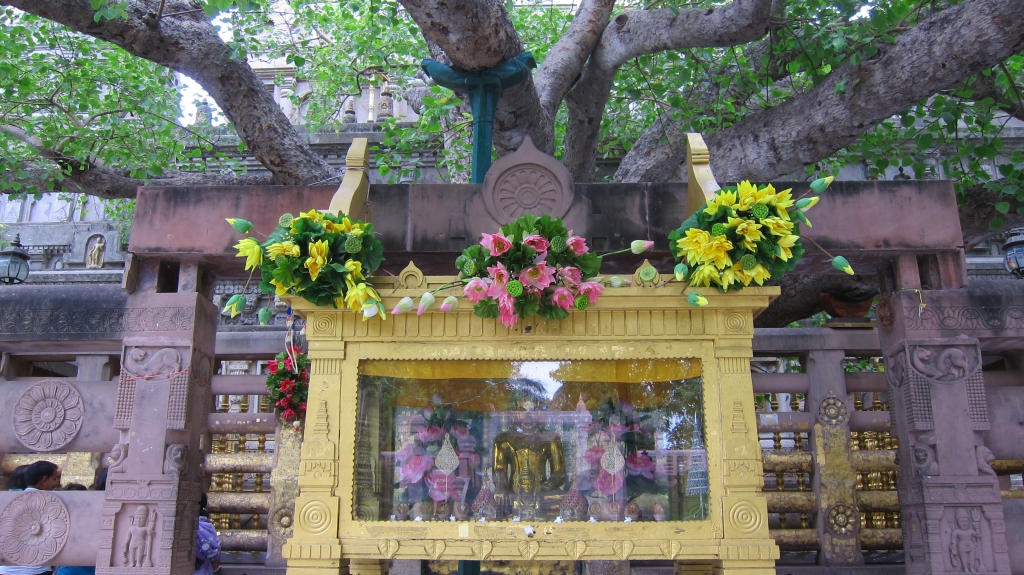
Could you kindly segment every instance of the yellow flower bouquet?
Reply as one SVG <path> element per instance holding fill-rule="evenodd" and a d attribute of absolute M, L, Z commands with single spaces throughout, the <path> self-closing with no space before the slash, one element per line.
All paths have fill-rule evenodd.
<path fill-rule="evenodd" d="M 368 282 L 383 260 L 383 244 L 374 236 L 372 224 L 360 221 L 352 222 L 348 216 L 311 210 L 296 217 L 289 214 L 282 215 L 278 225 L 263 243 L 252 237 L 243 238 L 235 247 L 239 257 L 246 257 L 245 270 L 261 270 L 261 291 L 278 295 L 296 295 L 318 306 L 346 307 L 364 314 L 364 319 L 379 314 L 386 318 L 380 297 Z M 252 230 L 252 224 L 246 220 L 229 218 L 228 222 L 237 231 L 248 235 Z M 233 312 L 245 302 L 229 301 L 224 310 Z"/>
<path fill-rule="evenodd" d="M 753 283 L 761 286 L 768 279 L 780 279 L 787 271 L 792 271 L 804 252 L 799 226 L 801 222 L 811 225 L 804 213 L 819 201 L 818 195 L 794 200 L 790 189 L 777 192 L 771 184 L 759 187 L 744 180 L 739 185 L 722 189 L 700 209 L 669 235 L 670 248 L 677 263 L 675 270 L 676 279 L 697 287 L 716 287 L 723 291 L 745 287 Z M 811 191 L 819 195 L 834 179 L 828 176 L 811 182 Z M 850 274 L 854 273 L 844 257 L 833 258 L 833 267 Z"/>

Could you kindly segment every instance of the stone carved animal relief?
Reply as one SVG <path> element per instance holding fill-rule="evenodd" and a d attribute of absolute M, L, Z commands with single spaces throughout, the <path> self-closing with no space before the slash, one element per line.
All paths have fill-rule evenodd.
<path fill-rule="evenodd" d="M 115 444 L 109 455 L 108 460 L 109 462 L 108 473 L 124 473 L 124 468 L 123 467 L 127 457 L 129 445 L 127 444 L 122 444 Z"/>
<path fill-rule="evenodd" d="M 992 451 L 984 445 L 976 446 L 976 459 L 979 473 L 983 475 L 988 475 L 992 477 L 997 477 L 997 473 L 992 469 L 991 464 L 996 458 Z"/>
<path fill-rule="evenodd" d="M 939 474 L 939 466 L 936 460 L 935 453 L 931 446 L 921 444 L 913 445 L 914 467 L 920 476 L 933 476 Z"/>
<path fill-rule="evenodd" d="M 163 473 L 170 474 L 179 475 L 186 465 L 187 459 L 187 446 L 182 444 L 172 444 L 167 446 L 165 452 L 165 456 L 163 468 Z"/>
<path fill-rule="evenodd" d="M 125 353 L 123 368 L 132 375 L 138 377 L 165 375 L 181 371 L 182 358 L 180 352 L 173 348 L 163 348 L 151 353 L 143 348 L 136 347 Z"/>
<path fill-rule="evenodd" d="M 920 346 L 915 346 L 910 353 L 910 361 L 914 369 L 923 376 L 936 381 L 949 382 L 964 379 L 974 371 L 976 360 L 972 361 L 975 355 L 974 353 L 969 354 L 959 347 L 931 348 Z"/>

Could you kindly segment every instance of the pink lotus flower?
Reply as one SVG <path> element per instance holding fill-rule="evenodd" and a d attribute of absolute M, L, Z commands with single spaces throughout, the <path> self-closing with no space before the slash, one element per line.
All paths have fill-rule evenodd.
<path fill-rule="evenodd" d="M 584 238 L 572 235 L 572 230 L 569 231 L 570 236 L 566 242 L 567 247 L 573 251 L 576 256 L 580 256 L 589 251 L 589 247 L 587 246 Z"/>
<path fill-rule="evenodd" d="M 464 288 L 464 295 L 471 303 L 477 303 L 486 297 L 490 284 L 490 280 L 482 278 L 475 278 L 470 280 Z"/>
<path fill-rule="evenodd" d="M 625 400 L 621 402 L 620 408 L 623 414 L 627 415 L 627 416 L 632 414 L 634 407 L 630 400 Z"/>
<path fill-rule="evenodd" d="M 499 319 L 504 326 L 508 328 L 514 327 L 519 318 L 515 311 L 514 304 L 514 299 L 506 291 L 502 290 L 502 293 L 497 297 L 499 306 Z"/>
<path fill-rule="evenodd" d="M 575 297 L 569 289 L 565 287 L 558 287 L 554 289 L 551 299 L 553 304 L 563 309 L 568 310 L 573 306 Z"/>
<path fill-rule="evenodd" d="M 411 442 L 403 446 L 402 449 L 395 453 L 395 457 L 400 465 L 406 463 L 412 456 L 424 454 L 422 448 Z"/>
<path fill-rule="evenodd" d="M 558 275 L 562 282 L 566 287 L 575 288 L 582 283 L 582 271 L 578 268 L 569 266 L 558 269 Z"/>
<path fill-rule="evenodd" d="M 405 464 L 401 466 L 402 476 L 401 483 L 408 485 L 416 483 L 422 480 L 425 472 L 433 467 L 434 463 L 432 458 L 428 455 L 412 455 Z"/>
<path fill-rule="evenodd" d="M 440 427 L 432 426 L 422 429 L 417 432 L 417 436 L 420 441 L 424 443 L 429 443 L 443 439 L 446 433 L 445 429 Z"/>
<path fill-rule="evenodd" d="M 605 452 L 605 447 L 597 445 L 588 449 L 583 456 L 585 461 L 592 466 L 596 466 Z"/>
<path fill-rule="evenodd" d="M 504 284 L 507 284 L 511 277 L 509 272 L 505 267 L 503 263 L 499 262 L 496 267 L 488 267 L 487 270 L 491 278 L 493 283 L 498 283 L 502 284 L 502 288 L 504 288 Z"/>
<path fill-rule="evenodd" d="M 598 298 L 603 292 L 604 287 L 599 282 L 592 281 L 581 283 L 578 290 L 578 295 L 585 295 L 588 299 L 589 304 L 592 305 L 596 303 Z"/>
<path fill-rule="evenodd" d="M 459 494 L 459 488 L 457 478 L 445 474 L 440 470 L 435 469 L 425 478 L 425 482 L 429 489 L 427 494 L 433 501 L 438 502 L 456 498 Z"/>
<path fill-rule="evenodd" d="M 550 244 L 548 240 L 541 236 L 536 234 L 527 236 L 523 240 L 523 244 L 533 249 L 538 254 L 544 254 L 548 251 Z"/>
<path fill-rule="evenodd" d="M 546 263 L 541 263 L 525 269 L 520 274 L 519 279 L 525 287 L 534 288 L 541 290 L 545 289 L 555 281 L 555 269 L 546 265 Z"/>
<path fill-rule="evenodd" d="M 482 239 L 480 244 L 487 249 L 492 257 L 497 257 L 507 252 L 512 246 L 511 242 L 499 232 L 495 234 L 490 234 L 482 233 Z"/>
<path fill-rule="evenodd" d="M 648 479 L 653 479 L 653 472 L 655 469 L 655 463 L 648 455 L 641 453 L 633 453 L 627 457 L 625 463 L 628 471 L 631 476 L 636 476 L 641 475 Z"/>
<path fill-rule="evenodd" d="M 603 469 L 601 469 L 594 483 L 594 488 L 599 492 L 605 495 L 612 495 L 618 492 L 623 487 L 623 477 L 618 474 L 611 474 Z"/>

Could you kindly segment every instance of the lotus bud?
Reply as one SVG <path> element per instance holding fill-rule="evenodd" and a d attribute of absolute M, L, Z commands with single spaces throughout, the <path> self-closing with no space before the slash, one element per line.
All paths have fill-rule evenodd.
<path fill-rule="evenodd" d="M 645 252 L 651 249 L 654 245 L 654 241 L 638 240 L 633 240 L 630 245 L 631 252 L 635 254 L 640 254 Z"/>
<path fill-rule="evenodd" d="M 854 275 L 854 271 L 846 258 L 842 256 L 835 256 L 832 261 L 832 266 L 836 269 L 844 272 L 850 275 Z"/>
<path fill-rule="evenodd" d="M 809 209 L 816 205 L 821 198 L 817 196 L 813 196 L 809 198 L 803 198 L 796 202 L 795 207 L 800 210 L 805 212 Z"/>
<path fill-rule="evenodd" d="M 258 317 L 259 325 L 267 325 L 272 317 L 272 313 L 270 308 L 261 308 L 258 313 Z"/>
<path fill-rule="evenodd" d="M 253 224 L 245 219 L 237 218 L 226 218 L 226 220 L 231 226 L 234 230 L 240 233 L 246 234 L 250 232 L 253 228 Z"/>
<path fill-rule="evenodd" d="M 433 294 L 429 292 L 425 292 L 420 298 L 420 302 L 417 311 L 417 315 L 421 315 L 433 306 L 436 300 Z"/>
<path fill-rule="evenodd" d="M 443 312 L 451 311 L 457 309 L 459 301 L 456 296 L 448 296 L 442 303 L 439 309 Z"/>
<path fill-rule="evenodd" d="M 223 309 L 223 313 L 230 313 L 232 318 L 236 317 L 242 310 L 245 304 L 245 296 L 240 294 L 234 294 L 228 301 Z"/>
<path fill-rule="evenodd" d="M 827 188 L 834 180 L 834 176 L 830 176 L 818 179 L 813 181 L 810 185 L 811 190 L 818 194 L 824 192 Z"/>
<path fill-rule="evenodd" d="M 370 299 L 372 300 L 368 300 L 362 304 L 361 310 L 363 314 L 363 320 L 365 321 L 374 316 L 379 312 L 378 301 Z"/>
<path fill-rule="evenodd" d="M 408 297 L 404 297 L 400 300 L 392 311 L 392 315 L 399 315 L 406 312 L 411 311 L 415 306 L 414 302 L 412 298 L 407 296 Z"/>
<path fill-rule="evenodd" d="M 684 263 L 678 263 L 674 269 L 674 274 L 676 281 L 680 282 L 685 281 L 686 277 L 688 273 L 688 266 Z"/>
<path fill-rule="evenodd" d="M 707 306 L 709 302 L 703 295 L 698 292 L 691 292 L 687 298 L 688 303 L 693 306 L 698 307 L 702 307 Z"/>
<path fill-rule="evenodd" d="M 615 288 L 627 287 L 631 283 L 627 280 L 618 276 L 612 276 L 609 280 L 609 286 Z"/>

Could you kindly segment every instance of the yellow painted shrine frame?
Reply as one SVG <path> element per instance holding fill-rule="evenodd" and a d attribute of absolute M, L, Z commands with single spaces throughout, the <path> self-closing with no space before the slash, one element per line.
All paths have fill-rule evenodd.
<path fill-rule="evenodd" d="M 674 560 L 678 562 L 714 564 L 718 572 L 771 574 L 780 551 L 768 535 L 767 506 L 761 491 L 763 475 L 756 429 L 749 359 L 752 355 L 753 320 L 779 293 L 778 288 L 751 288 L 727 293 L 707 292 L 708 307 L 690 307 L 680 284 L 654 288 L 670 276 L 643 283 L 637 275 L 635 287 L 607 289 L 596 305 L 556 322 L 533 316 L 506 330 L 499 322 L 476 317 L 468 306 L 446 313 L 432 310 L 418 317 L 413 313 L 366 320 L 351 311 L 321 308 L 292 299 L 293 310 L 306 317 L 311 369 L 309 408 L 302 448 L 293 537 L 282 548 L 292 574 L 335 572 L 351 559 L 350 572 L 380 573 L 379 561 L 390 559 L 501 560 Z M 636 522 L 531 522 L 537 533 L 528 538 L 522 524 L 508 521 L 474 522 L 360 521 L 353 519 L 358 372 L 360 360 L 523 360 L 666 359 L 695 358 L 702 362 L 704 420 L 709 484 L 709 517 L 701 521 Z M 403 296 L 415 297 L 456 278 L 424 277 L 412 264 L 398 277 L 373 280 L 388 310 Z M 438 292 L 439 299 L 457 290 Z"/>

